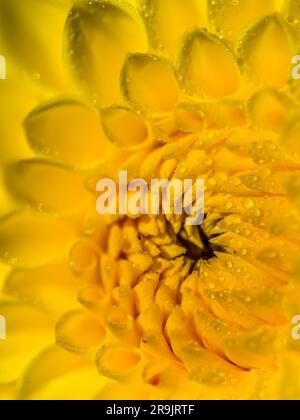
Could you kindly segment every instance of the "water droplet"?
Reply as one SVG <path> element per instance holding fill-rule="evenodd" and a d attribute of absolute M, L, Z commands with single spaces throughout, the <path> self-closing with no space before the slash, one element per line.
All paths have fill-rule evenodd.
<path fill-rule="evenodd" d="M 253 200 L 251 199 L 248 199 L 244 200 L 243 204 L 246 209 L 250 209 L 254 207 L 254 205 L 255 205 Z"/>

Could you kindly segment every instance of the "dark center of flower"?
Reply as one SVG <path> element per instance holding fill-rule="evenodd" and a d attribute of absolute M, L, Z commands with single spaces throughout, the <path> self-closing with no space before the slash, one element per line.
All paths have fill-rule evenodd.
<path fill-rule="evenodd" d="M 169 228 L 172 232 L 172 236 L 176 237 L 176 244 L 186 249 L 185 257 L 192 261 L 191 270 L 192 271 L 196 268 L 198 263 L 201 261 L 208 261 L 216 257 L 216 252 L 227 252 L 224 248 L 212 242 L 212 238 L 213 239 L 220 235 L 215 235 L 211 236 L 207 233 L 203 225 L 195 226 L 196 234 L 198 238 L 197 242 L 194 241 L 193 238 L 186 234 L 185 226 L 183 225 L 179 233 L 175 235 L 173 228 L 169 223 Z M 205 215 L 206 220 L 207 215 Z"/>
<path fill-rule="evenodd" d="M 203 246 L 204 247 L 200 247 L 195 244 L 187 239 L 178 235 L 177 236 L 178 241 L 182 246 L 186 248 L 187 252 L 185 253 L 186 257 L 192 260 L 196 263 L 200 260 L 204 260 L 207 261 L 215 257 L 216 257 L 216 252 L 224 252 L 223 248 L 210 242 L 210 239 L 204 230 L 199 226 L 197 227 Z"/>

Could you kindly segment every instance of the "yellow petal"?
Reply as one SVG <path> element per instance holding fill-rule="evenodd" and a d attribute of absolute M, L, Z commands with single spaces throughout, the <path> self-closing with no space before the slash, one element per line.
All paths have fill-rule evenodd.
<path fill-rule="evenodd" d="M 31 110 L 38 102 L 38 91 L 25 81 L 21 69 L 16 70 L 11 58 L 3 49 L 0 34 L 0 53 L 5 55 L 7 62 L 7 80 L 0 80 L 1 84 L 0 93 L 0 107 L 1 117 L 0 136 L 1 140 L 0 145 L 0 199 L 1 203 L 0 216 L 13 210 L 14 201 L 7 191 L 3 178 L 6 165 L 16 160 L 27 157 L 31 157 L 32 153 L 26 141 L 23 128 L 21 123 Z"/>
<path fill-rule="evenodd" d="M 225 0 L 208 0 L 208 13 L 209 19 L 218 34 L 228 40 L 234 41 L 241 31 L 249 24 L 262 16 L 268 15 L 276 11 L 279 6 L 280 0 L 241 0 L 237 1 Z"/>
<path fill-rule="evenodd" d="M 69 5 L 60 4 L 44 0 L 38 1 L 32 0 L 28 0 L 26 4 L 22 4 L 17 0 L 2 0 L 0 6 L 0 32 L 6 43 L 8 50 L 13 52 L 13 55 L 18 61 L 27 71 L 31 78 L 58 89 L 67 88 L 68 84 L 62 55 L 64 26 L 68 11 Z"/>
<path fill-rule="evenodd" d="M 287 26 L 283 20 L 277 15 L 272 15 L 264 18 L 247 30 L 240 39 L 237 46 L 237 51 L 245 69 L 251 79 L 260 84 L 273 87 L 279 88 L 285 85 L 290 77 L 291 60 L 293 56 L 291 42 L 291 36 Z"/>
<path fill-rule="evenodd" d="M 91 400 L 98 391 L 106 383 L 106 379 L 100 377 L 95 367 L 94 361 L 86 356 L 72 354 L 58 347 L 50 347 L 37 356 L 27 369 L 20 384 L 18 398 L 24 400 Z"/>
<path fill-rule="evenodd" d="M 56 327 L 56 343 L 60 346 L 71 352 L 82 353 L 94 350 L 100 346 L 105 336 L 105 330 L 97 318 L 87 311 L 74 311 L 66 314 L 60 319 Z"/>
<path fill-rule="evenodd" d="M 182 86 L 189 95 L 200 97 L 206 96 L 213 98 L 217 98 L 230 95 L 234 93 L 238 90 L 240 82 L 239 68 L 232 53 L 227 48 L 217 37 L 209 34 L 203 30 L 197 29 L 186 35 L 181 45 L 177 61 L 177 65 Z"/>
<path fill-rule="evenodd" d="M 297 400 L 297 402 L 300 398 L 300 367 L 299 354 L 295 353 L 293 354 L 289 354 L 283 357 L 279 362 L 279 368 L 275 384 L 278 380 L 278 395 L 276 396 L 278 400 L 287 400 L 285 401 Z"/>
<path fill-rule="evenodd" d="M 5 282 L 3 290 L 5 294 L 14 296 L 23 301 L 27 302 L 41 310 L 48 312 L 61 313 L 76 306 L 77 302 L 77 291 L 79 287 L 78 281 L 72 273 L 68 264 L 56 264 L 54 265 L 49 265 L 34 269 L 28 270 L 17 270 L 12 272 L 8 277 Z"/>
<path fill-rule="evenodd" d="M 138 178 L 139 174 L 140 163 L 145 160 L 148 155 L 153 149 L 154 145 L 151 140 L 152 136 L 150 136 L 149 143 L 148 145 L 148 142 L 142 144 L 141 147 L 137 146 L 132 148 L 134 152 L 127 156 L 123 161 L 118 169 L 118 171 L 123 170 L 128 172 L 128 176 L 131 180 L 132 179 Z M 116 175 L 119 176 L 119 173 Z M 134 150 L 137 149 L 136 151 Z"/>
<path fill-rule="evenodd" d="M 195 105 L 187 103 L 179 103 L 174 112 L 174 116 L 178 127 L 182 131 L 190 133 L 195 132 L 200 132 L 204 130 L 205 124 L 204 113 L 199 105 Z"/>
<path fill-rule="evenodd" d="M 8 216 L 0 221 L 0 259 L 11 265 L 21 267 L 29 267 L 44 264 L 60 256 L 69 248 L 75 237 L 73 228 L 66 223 L 60 220 L 50 219 L 26 212 L 27 213 L 16 213 Z"/>
<path fill-rule="evenodd" d="M 141 359 L 141 355 L 139 351 L 135 349 L 125 345 L 121 344 L 108 344 L 103 346 L 99 351 L 96 358 L 96 363 L 100 374 L 108 377 L 114 379 L 118 379 L 128 375 L 136 368 L 139 363 Z"/>
<path fill-rule="evenodd" d="M 115 382 L 104 386 L 102 390 L 97 394 L 96 399 L 98 400 L 102 400 L 115 401 L 119 399 L 122 400 L 132 400 L 141 401 L 150 399 L 151 387 L 144 384 L 140 384 L 137 386 L 132 387 L 125 383 Z"/>
<path fill-rule="evenodd" d="M 266 130 L 270 130 L 276 132 L 280 132 L 284 125 L 290 112 L 295 106 L 288 96 L 282 93 L 272 89 L 266 89 L 259 92 L 252 97 L 249 103 L 249 111 L 254 123 L 258 128 Z"/>
<path fill-rule="evenodd" d="M 300 144 L 299 140 L 300 132 L 300 119 L 299 117 L 295 117 L 289 121 L 282 134 L 281 138 L 281 142 L 287 153 L 293 157 L 294 158 L 299 159 L 300 157 Z"/>
<path fill-rule="evenodd" d="M 46 161 L 35 159 L 16 162 L 10 167 L 7 174 L 7 181 L 10 190 L 14 193 L 16 197 L 29 204 L 36 210 L 41 211 L 59 213 L 76 209 L 86 203 L 88 196 L 84 186 L 83 178 L 79 175 L 61 166 Z"/>
<path fill-rule="evenodd" d="M 248 148 L 249 154 L 253 160 L 256 164 L 261 165 L 273 163 L 282 163 L 285 161 L 285 157 L 283 151 L 275 142 L 267 141 L 262 141 L 260 142 L 254 142 L 250 144 Z"/>
<path fill-rule="evenodd" d="M 148 138 L 148 129 L 146 124 L 139 115 L 126 108 L 118 107 L 112 107 L 110 108 L 102 109 L 101 112 L 102 123 L 104 131 L 108 138 L 113 143 L 121 147 L 130 147 L 139 145 L 145 142 Z"/>
<path fill-rule="evenodd" d="M 143 371 L 143 376 L 144 382 L 150 384 L 158 386 L 176 389 L 186 382 L 188 378 L 188 374 L 183 367 L 175 364 L 168 360 L 160 359 L 159 358 L 153 360 L 148 363 Z"/>
<path fill-rule="evenodd" d="M 33 150 L 40 154 L 50 157 L 56 161 L 77 167 L 87 167 L 94 166 L 101 161 L 106 152 L 112 147 L 102 132 L 100 120 L 98 113 L 92 109 L 79 102 L 72 100 L 64 100 L 60 101 L 55 101 L 37 108 L 28 116 L 24 124 L 28 141 Z"/>
<path fill-rule="evenodd" d="M 300 27 L 300 6 L 298 0 L 287 0 L 283 2 L 283 13 L 287 20 L 289 24 L 295 26 L 299 31 Z"/>
<path fill-rule="evenodd" d="M 16 380 L 31 360 L 34 357 L 45 347 L 50 345 L 53 340 L 53 321 L 49 315 L 45 315 L 30 307 L 22 304 L 2 304 L 0 306 L 0 314 L 6 318 L 7 328 L 7 339 L 0 342 L 0 383 L 7 383 Z"/>
<path fill-rule="evenodd" d="M 74 245 L 70 251 L 70 268 L 74 273 L 74 274 L 85 282 L 89 283 L 93 283 L 97 281 L 98 275 L 98 260 L 97 249 L 94 243 L 90 241 L 86 240 L 81 240 Z"/>
<path fill-rule="evenodd" d="M 220 125 L 220 127 L 225 128 L 242 127 L 247 125 L 247 121 L 246 108 L 242 102 L 236 101 L 226 101 L 226 100 L 219 103 L 217 108 L 216 115 L 217 119 L 216 120 Z"/>
<path fill-rule="evenodd" d="M 181 1 L 183 0 L 139 0 L 140 10 L 145 22 L 151 44 L 156 49 L 165 51 L 170 54 L 173 54 L 181 35 L 192 28 L 194 24 L 201 27 L 206 26 L 206 6 L 205 1 L 189 0 Z"/>
<path fill-rule="evenodd" d="M 132 6 L 116 0 L 94 0 L 90 1 L 86 0 L 74 5 L 70 13 L 66 26 L 66 39 L 68 54 L 71 64 L 71 68 L 76 78 L 94 101 L 100 106 L 109 106 L 120 101 L 119 76 L 121 68 L 127 54 L 133 51 L 145 52 L 147 48 L 147 42 L 145 29 L 142 20 Z"/>
<path fill-rule="evenodd" d="M 296 173 L 289 177 L 287 181 L 286 186 L 287 193 L 291 201 L 296 207 L 296 208 L 300 210 L 300 177 L 299 173 Z"/>
<path fill-rule="evenodd" d="M 165 113 L 171 111 L 178 99 L 179 94 L 176 79 L 171 65 L 166 61 L 156 56 L 144 54 L 136 54 L 128 56 L 123 68 L 121 78 L 121 85 L 124 97 L 134 108 L 145 113 L 156 114 Z"/>
<path fill-rule="evenodd" d="M 15 205 L 14 201 L 11 196 L 6 187 L 3 174 L 0 171 L 0 200 L 2 204 L 0 212 L 0 217 L 2 217 L 6 214 L 13 210 Z"/>
<path fill-rule="evenodd" d="M 134 289 L 136 303 L 137 309 L 140 314 L 144 312 L 154 303 L 154 299 L 155 295 L 159 282 L 159 278 L 158 274 L 154 273 L 145 273 L 141 278 L 137 285 Z"/>
<path fill-rule="evenodd" d="M 228 339 L 224 345 L 224 349 L 228 359 L 242 367 L 247 368 L 253 368 L 269 370 L 275 370 L 276 366 L 274 354 L 274 343 L 276 332 L 266 327 L 258 327 L 243 333 L 238 337 L 234 339 Z"/>
<path fill-rule="evenodd" d="M 138 347 L 140 342 L 140 335 L 137 329 L 135 321 L 133 317 L 127 314 L 125 309 L 121 308 L 122 307 L 112 306 L 106 315 L 107 319 L 107 325 L 111 333 L 119 340 L 124 344 L 132 345 Z"/>
<path fill-rule="evenodd" d="M 12 71 L 8 68 L 7 80 L 1 80 L 0 99 L 1 121 L 0 133 L 1 137 L 0 150 L 0 157 L 1 165 L 14 160 L 23 158 L 32 155 L 32 154 L 25 138 L 21 122 L 38 102 L 38 92 L 22 80 L 18 79 L 19 75 L 13 76 L 17 78 L 9 81 L 10 71 Z M 14 118 L 18 123 L 12 123 L 12 114 Z M 12 147 L 11 138 L 14 138 L 14 147 Z"/>
<path fill-rule="evenodd" d="M 277 173 L 271 173 L 271 171 L 262 169 L 264 170 L 251 172 L 241 176 L 240 178 L 244 185 L 250 188 L 264 193 L 278 194 L 283 194 L 284 192 L 282 184 L 285 178 L 285 177 L 281 172 Z"/>
<path fill-rule="evenodd" d="M 0 401 L 8 401 L 15 400 L 16 396 L 16 385 L 13 381 L 12 383 L 6 384 L 1 384 L 0 387 Z"/>
<path fill-rule="evenodd" d="M 144 273 L 150 268 L 153 263 L 153 259 L 147 254 L 142 254 L 136 253 L 138 254 L 133 254 L 128 257 L 130 262 L 134 265 L 135 270 L 139 273 L 143 274 Z"/>

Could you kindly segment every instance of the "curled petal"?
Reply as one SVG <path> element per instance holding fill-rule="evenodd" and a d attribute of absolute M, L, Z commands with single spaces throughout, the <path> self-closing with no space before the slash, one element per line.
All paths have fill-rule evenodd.
<path fill-rule="evenodd" d="M 59 213 L 73 210 L 77 208 L 87 201 L 88 196 L 85 188 L 83 178 L 79 175 L 61 166 L 45 161 L 36 159 L 32 159 L 18 162 L 10 167 L 7 174 L 7 181 L 9 188 L 16 196 L 16 197 L 29 204 L 35 209 L 41 211 Z"/>
<path fill-rule="evenodd" d="M 239 69 L 237 64 L 233 55 L 223 43 L 217 38 L 203 30 L 197 29 L 186 35 L 181 45 L 177 61 L 177 65 L 182 87 L 190 96 L 218 98 L 230 95 L 234 93 L 239 89 L 240 81 Z"/>
<path fill-rule="evenodd" d="M 60 100 L 37 108 L 26 119 L 24 125 L 28 141 L 33 150 L 40 154 L 60 162 L 76 167 L 85 167 L 95 166 L 101 159 L 105 153 L 111 146 L 102 132 L 100 120 L 98 113 L 90 108 L 79 102 L 74 100 Z"/>
<path fill-rule="evenodd" d="M 166 113 L 172 110 L 178 99 L 179 93 L 175 76 L 171 65 L 166 61 L 156 56 L 145 54 L 133 54 L 128 57 L 124 65 L 121 76 L 121 84 L 123 95 L 128 102 L 136 109 L 145 113 L 155 114 Z"/>
<path fill-rule="evenodd" d="M 237 51 L 244 68 L 250 78 L 259 84 L 272 87 L 280 88 L 284 86 L 290 77 L 291 60 L 293 55 L 292 50 L 292 44 L 291 35 L 288 27 L 284 21 L 277 15 L 271 15 L 264 18 L 244 32 L 237 45 Z"/>
<path fill-rule="evenodd" d="M 116 306 L 111 308 L 108 312 L 107 321 L 107 325 L 112 334 L 123 343 L 139 347 L 140 339 L 140 335 L 138 332 L 135 321 L 133 317 L 128 315 L 125 310 Z"/>
<path fill-rule="evenodd" d="M 96 363 L 100 374 L 108 377 L 114 379 L 118 379 L 128 375 L 136 368 L 139 363 L 141 359 L 141 355 L 139 351 L 129 346 L 121 344 L 108 344 L 102 346 L 97 355 L 96 359 Z"/>
<path fill-rule="evenodd" d="M 164 0 L 163 2 L 159 0 L 139 0 L 140 10 L 145 22 L 151 44 L 156 49 L 165 51 L 170 54 L 173 54 L 181 35 L 192 28 L 195 24 L 201 27 L 206 26 L 206 6 L 205 1 L 189 0 Z"/>
<path fill-rule="evenodd" d="M 133 51 L 144 52 L 147 48 L 147 41 L 146 32 L 141 18 L 132 6 L 116 0 L 95 0 L 89 1 L 85 0 L 73 6 L 66 24 L 66 37 L 67 51 L 73 73 L 75 77 L 87 92 L 90 97 L 100 106 L 110 106 L 113 102 L 120 102 L 119 76 L 121 68 L 127 54 Z"/>
<path fill-rule="evenodd" d="M 94 244 L 90 241 L 86 240 L 81 240 L 75 244 L 72 248 L 70 252 L 70 265 L 73 272 L 78 275 L 89 272 L 93 274 L 95 270 L 97 270 L 98 257 L 97 253 L 97 249 Z"/>
<path fill-rule="evenodd" d="M 279 6 L 280 0 L 241 0 L 237 1 L 225 0 L 208 0 L 208 12 L 209 20 L 214 27 L 217 33 L 222 37 L 233 42 L 244 28 L 249 24 L 262 16 L 268 15 L 278 10 Z"/>
<path fill-rule="evenodd" d="M 25 212 L 27 213 L 16 213 L 8 216 L 0 221 L 0 259 L 8 264 L 19 267 L 30 267 L 44 264 L 61 256 L 70 246 L 75 238 L 75 231 L 70 225 L 63 221 L 43 217 Z"/>
<path fill-rule="evenodd" d="M 94 350 L 102 343 L 105 337 L 105 330 L 97 318 L 88 312 L 80 311 L 74 311 L 66 314 L 60 319 L 56 327 L 56 341 L 58 345 L 69 351 L 77 353 L 82 353 Z"/>
<path fill-rule="evenodd" d="M 112 107 L 101 110 L 102 124 L 105 133 L 111 142 L 121 147 L 128 147 L 137 146 L 143 143 L 147 140 L 149 135 L 147 126 L 143 119 L 137 114 L 126 108 L 118 107 Z"/>

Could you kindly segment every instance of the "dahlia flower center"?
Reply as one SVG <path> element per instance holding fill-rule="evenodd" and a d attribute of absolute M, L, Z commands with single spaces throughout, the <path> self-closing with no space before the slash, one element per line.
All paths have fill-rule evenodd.
<path fill-rule="evenodd" d="M 202 243 L 202 246 L 195 244 L 190 240 L 184 236 L 177 235 L 177 240 L 186 250 L 185 256 L 189 259 L 195 262 L 196 265 L 199 260 L 203 260 L 207 261 L 216 257 L 215 251 L 219 251 L 219 252 L 223 251 L 223 248 L 215 244 L 211 243 L 210 238 L 205 231 L 201 226 L 197 226 L 197 230 Z"/>

